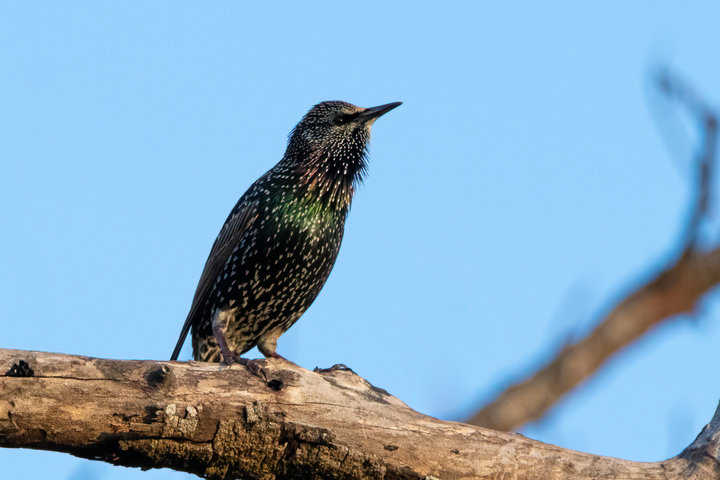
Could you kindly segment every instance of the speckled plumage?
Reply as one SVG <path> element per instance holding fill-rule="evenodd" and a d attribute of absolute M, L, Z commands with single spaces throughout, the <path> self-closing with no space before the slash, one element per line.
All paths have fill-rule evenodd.
<path fill-rule="evenodd" d="M 189 313 L 172 357 L 176 359 L 188 331 L 192 329 L 193 356 L 197 360 L 231 363 L 256 345 L 265 356 L 280 357 L 275 352 L 277 338 L 297 321 L 318 295 L 328 277 L 337 257 L 355 187 L 365 172 L 365 160 L 371 125 L 378 117 L 400 104 L 396 103 L 368 109 L 360 108 L 345 102 L 329 101 L 314 106 L 291 132 L 285 154 L 278 164 L 256 181 L 240 199 L 228 217 L 213 246 L 203 272 Z"/>

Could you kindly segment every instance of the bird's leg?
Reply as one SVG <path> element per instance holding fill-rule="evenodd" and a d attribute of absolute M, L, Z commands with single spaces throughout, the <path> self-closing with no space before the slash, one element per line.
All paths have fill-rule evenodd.
<path fill-rule="evenodd" d="M 286 330 L 284 329 L 276 329 L 265 334 L 258 342 L 257 346 L 259 351 L 267 358 L 273 358 L 282 360 L 291 364 L 296 365 L 279 354 L 276 351 L 277 340 L 281 334 Z"/>
<path fill-rule="evenodd" d="M 221 353 L 222 358 L 222 362 L 230 365 L 236 361 L 236 355 L 229 349 L 226 338 L 224 332 L 224 327 L 216 324 L 217 323 L 213 322 L 212 329 L 214 335 L 217 340 Z"/>
<path fill-rule="evenodd" d="M 231 313 L 225 310 L 220 310 L 213 315 L 212 324 L 212 330 L 221 352 L 222 362 L 229 366 L 234 363 L 238 363 L 245 366 L 251 373 L 257 376 L 261 376 L 261 367 L 253 360 L 244 358 L 232 352 L 228 345 L 225 333 L 227 327 L 228 317 Z"/>
<path fill-rule="evenodd" d="M 259 340 L 258 345 L 258 350 L 267 358 L 274 358 L 287 360 L 276 352 L 277 340 L 282 332 L 283 331 L 271 331 Z"/>

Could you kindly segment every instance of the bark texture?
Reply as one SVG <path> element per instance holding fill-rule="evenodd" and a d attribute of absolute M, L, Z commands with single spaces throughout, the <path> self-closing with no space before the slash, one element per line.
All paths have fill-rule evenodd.
<path fill-rule="evenodd" d="M 283 360 L 263 360 L 263 378 L 250 375 L 245 368 L 193 362 L 119 361 L 59 354 L 0 349 L 0 446 L 54 450 L 120 465 L 148 468 L 170 468 L 212 478 L 280 479 L 299 478 L 374 479 L 624 479 L 720 479 L 720 416 L 718 412 L 692 445 L 676 457 L 658 463 L 640 463 L 577 452 L 534 441 L 518 435 L 452 422 L 446 422 L 415 412 L 399 400 L 351 372 L 339 370 L 326 373 L 311 372 Z"/>

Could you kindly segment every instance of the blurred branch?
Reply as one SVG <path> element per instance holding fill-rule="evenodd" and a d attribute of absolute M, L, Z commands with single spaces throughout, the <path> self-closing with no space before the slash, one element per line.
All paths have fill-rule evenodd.
<path fill-rule="evenodd" d="M 676 315 L 693 311 L 703 295 L 720 283 L 720 247 L 707 252 L 700 251 L 698 244 L 701 227 L 708 213 L 712 188 L 711 181 L 716 158 L 717 132 L 717 116 L 686 83 L 668 72 L 662 72 L 657 81 L 663 94 L 683 105 L 702 128 L 702 146 L 695 163 L 695 193 L 685 230 L 680 240 L 679 254 L 663 271 L 656 273 L 650 281 L 638 288 L 618 304 L 588 336 L 561 349 L 552 361 L 525 380 L 511 386 L 472 416 L 468 423 L 494 429 L 508 431 L 517 429 L 526 423 L 540 418 L 567 393 L 593 374 L 614 354 L 637 340 L 653 327 Z"/>
<path fill-rule="evenodd" d="M 698 123 L 703 135 L 703 147 L 697 159 L 696 164 L 697 171 L 695 172 L 697 187 L 694 191 L 696 195 L 690 214 L 683 244 L 683 252 L 691 252 L 696 246 L 702 223 L 709 212 L 710 201 L 712 189 L 712 179 L 716 155 L 718 129 L 716 113 L 706 105 L 689 85 L 668 71 L 661 71 L 658 80 L 659 87 L 669 99 L 673 99 L 681 103 Z"/>
<path fill-rule="evenodd" d="M 699 299 L 714 286 L 720 283 L 720 248 L 707 253 L 687 252 L 671 266 L 623 300 L 587 337 L 562 349 L 552 361 L 526 380 L 511 386 L 471 418 L 468 423 L 504 431 L 514 430 L 526 423 L 539 418 L 564 395 L 595 372 L 615 353 L 638 339 L 652 327 L 675 315 L 691 311 Z"/>
<path fill-rule="evenodd" d="M 261 360 L 263 380 L 244 369 L 197 362 L 120 361 L 30 351 L 0 350 L 0 447 L 53 450 L 119 465 L 149 468 L 170 468 L 214 479 L 273 479 L 310 478 L 413 480 L 476 478 L 507 478 L 551 480 L 592 479 L 716 479 L 720 463 L 720 408 L 695 441 L 678 456 L 656 463 L 635 462 L 577 452 L 527 439 L 520 435 L 494 431 L 453 422 L 445 422 L 415 412 L 399 400 L 349 371 L 311 372 L 284 360 Z"/>

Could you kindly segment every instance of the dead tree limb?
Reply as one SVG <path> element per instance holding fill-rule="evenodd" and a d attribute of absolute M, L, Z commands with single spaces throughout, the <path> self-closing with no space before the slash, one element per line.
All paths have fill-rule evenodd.
<path fill-rule="evenodd" d="M 655 326 L 677 315 L 691 312 L 707 292 L 720 283 L 720 248 L 703 252 L 698 245 L 700 229 L 709 209 L 712 190 L 712 174 L 715 163 L 718 129 L 716 115 L 687 84 L 668 72 L 663 72 L 658 81 L 659 87 L 669 99 L 678 101 L 698 123 L 702 134 L 702 145 L 694 163 L 694 195 L 686 227 L 679 241 L 678 253 L 670 264 L 620 302 L 586 337 L 561 349 L 549 363 L 526 379 L 512 385 L 479 410 L 467 422 L 471 424 L 506 431 L 516 430 L 524 424 L 538 419 L 566 394 L 593 374 L 616 353 L 634 342 Z"/>
<path fill-rule="evenodd" d="M 52 450 L 120 465 L 148 468 L 170 468 L 211 478 L 282 479 L 296 478 L 379 479 L 460 479 L 464 478 L 569 479 L 720 479 L 720 409 L 690 447 L 677 456 L 659 463 L 639 463 L 577 452 L 527 439 L 520 435 L 438 420 L 415 412 L 399 400 L 347 370 L 316 374 L 281 360 L 263 361 L 265 379 L 249 374 L 245 368 L 195 362 L 119 361 L 59 354 L 0 349 L 0 446 Z"/>

